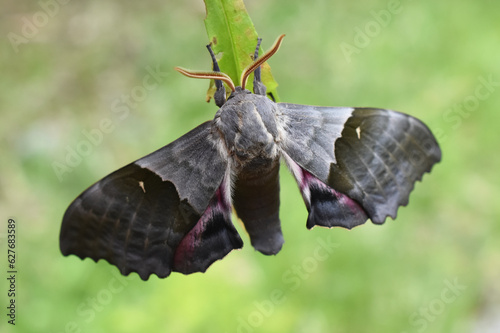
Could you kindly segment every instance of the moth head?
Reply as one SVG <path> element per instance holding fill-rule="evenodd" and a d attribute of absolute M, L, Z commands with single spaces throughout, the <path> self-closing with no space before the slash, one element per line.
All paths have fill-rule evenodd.
<path fill-rule="evenodd" d="M 245 91 L 245 87 L 249 76 L 253 72 L 258 68 L 265 62 L 273 55 L 277 52 L 280 46 L 285 35 L 281 34 L 276 40 L 271 48 L 260 57 L 254 60 L 249 66 L 244 69 L 242 73 L 240 85 L 236 86 L 228 75 L 224 73 L 217 71 L 193 71 L 180 67 L 175 67 L 174 69 L 186 76 L 193 78 L 210 79 L 219 80 L 225 83 L 231 89 L 232 93 L 231 95 L 240 91 Z"/>

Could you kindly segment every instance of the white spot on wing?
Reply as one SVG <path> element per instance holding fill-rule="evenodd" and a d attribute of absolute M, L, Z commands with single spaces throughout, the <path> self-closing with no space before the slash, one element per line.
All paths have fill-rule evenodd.
<path fill-rule="evenodd" d="M 144 185 L 144 182 L 143 181 L 139 181 L 139 187 L 141 187 L 141 189 L 142 189 L 145 194 L 146 192 Z"/>
<path fill-rule="evenodd" d="M 356 132 L 357 134 L 359 140 L 361 136 L 361 130 L 359 125 L 356 129 Z"/>

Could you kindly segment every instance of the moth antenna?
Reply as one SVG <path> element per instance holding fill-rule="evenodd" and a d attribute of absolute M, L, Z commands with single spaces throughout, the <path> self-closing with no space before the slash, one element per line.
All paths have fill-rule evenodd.
<path fill-rule="evenodd" d="M 235 86 L 233 82 L 230 77 L 226 74 L 221 72 L 207 71 L 191 71 L 181 67 L 175 67 L 174 69 L 187 77 L 205 79 L 209 79 L 220 80 L 226 83 L 230 89 L 234 92 L 235 90 Z"/>
<path fill-rule="evenodd" d="M 262 42 L 262 38 L 258 38 L 256 48 L 254 54 L 253 62 L 254 60 L 255 62 L 258 58 L 259 51 L 261 42 Z M 260 81 L 260 66 L 256 68 L 254 72 L 254 77 L 256 81 Z"/>
<path fill-rule="evenodd" d="M 273 55 L 277 52 L 281 44 L 283 39 L 285 36 L 285 34 L 281 34 L 277 39 L 269 50 L 251 64 L 243 71 L 241 81 L 241 85 L 242 89 L 246 89 L 245 88 L 249 75 L 258 68 Z"/>
<path fill-rule="evenodd" d="M 216 91 L 213 96 L 214 98 L 215 103 L 218 107 L 222 107 L 226 100 L 226 95 L 225 88 L 221 80 L 214 80 Z M 206 46 L 210 54 L 212 61 L 213 66 L 212 69 L 215 72 L 221 72 L 215 55 L 212 49 L 212 43 L 211 43 Z"/>
<path fill-rule="evenodd" d="M 220 72 L 220 69 L 215 55 L 212 49 L 212 43 L 211 43 L 207 45 L 206 46 L 210 54 L 212 61 L 213 67 L 213 71 L 216 72 Z"/>
<path fill-rule="evenodd" d="M 261 70 L 262 70 L 261 66 L 260 66 L 255 69 L 254 74 L 253 87 L 254 93 L 259 95 L 266 96 L 266 91 L 267 89 L 261 80 Z M 258 38 L 253 60 L 257 60 L 261 42 L 262 42 L 262 38 Z"/>
<path fill-rule="evenodd" d="M 213 68 L 212 67 L 213 72 L 221 72 L 217 61 L 214 53 L 211 46 L 212 45 L 211 43 L 206 46 L 210 54 L 212 60 Z M 222 82 L 219 80 L 215 80 L 215 84 L 217 89 L 220 89 L 222 86 Z"/>

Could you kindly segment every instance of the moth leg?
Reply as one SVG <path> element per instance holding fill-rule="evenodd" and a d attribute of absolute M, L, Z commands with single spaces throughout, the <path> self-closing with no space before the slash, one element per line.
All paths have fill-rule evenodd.
<path fill-rule="evenodd" d="M 266 88 L 264 84 L 262 83 L 261 78 L 261 67 L 259 66 L 254 72 L 254 76 L 253 85 L 254 93 L 259 95 L 266 96 Z M 258 38 L 258 40 L 254 55 L 254 61 L 257 60 L 261 42 L 263 38 Z"/>
<path fill-rule="evenodd" d="M 214 80 L 216 88 L 216 91 L 214 95 L 214 99 L 217 106 L 220 107 L 226 102 L 226 94 L 224 85 L 223 85 L 221 80 Z M 220 69 L 214 53 L 211 47 L 211 44 L 209 44 L 206 46 L 211 56 L 213 64 L 213 71 L 216 72 L 220 72 Z"/>

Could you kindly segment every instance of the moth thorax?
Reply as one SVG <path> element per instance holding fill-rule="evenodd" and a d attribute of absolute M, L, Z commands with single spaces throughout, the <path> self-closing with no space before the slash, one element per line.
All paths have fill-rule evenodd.
<path fill-rule="evenodd" d="M 249 161 L 257 158 L 265 160 L 270 159 L 275 159 L 278 154 L 278 149 L 276 143 L 277 132 L 276 119 L 274 112 L 274 103 L 265 97 L 252 94 L 242 94 L 228 100 L 226 104 L 217 112 L 215 119 L 214 124 L 222 135 L 224 139 L 229 153 L 234 159 L 237 165 L 245 165 Z"/>

